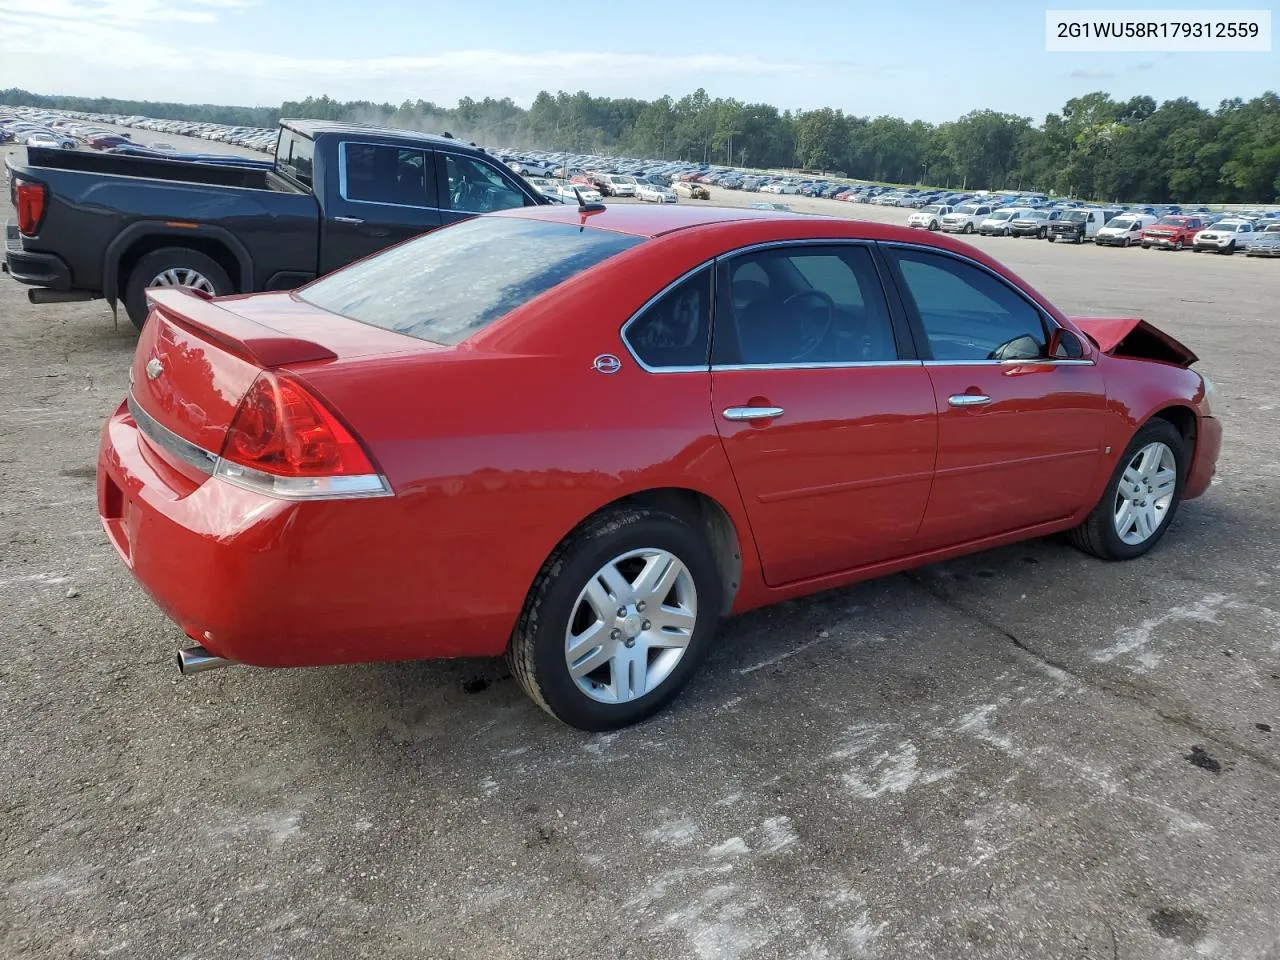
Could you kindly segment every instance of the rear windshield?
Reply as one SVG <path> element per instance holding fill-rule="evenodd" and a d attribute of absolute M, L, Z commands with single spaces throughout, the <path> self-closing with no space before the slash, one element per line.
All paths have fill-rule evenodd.
<path fill-rule="evenodd" d="M 456 344 L 554 286 L 642 242 L 643 238 L 575 225 L 504 217 L 479 217 L 432 232 L 330 274 L 297 291 L 301 300 L 348 318 L 443 345 Z"/>

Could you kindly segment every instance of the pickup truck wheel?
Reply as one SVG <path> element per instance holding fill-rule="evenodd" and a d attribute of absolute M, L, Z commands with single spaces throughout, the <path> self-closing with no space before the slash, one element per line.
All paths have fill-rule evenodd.
<path fill-rule="evenodd" d="M 971 234 L 975 231 L 972 223 L 966 223 L 963 229 L 962 233 L 967 234 Z"/>
<path fill-rule="evenodd" d="M 1223 251 L 1224 254 L 1229 255 L 1233 255 L 1235 251 L 1235 242 L 1231 241 L 1226 247 Z"/>
<path fill-rule="evenodd" d="M 1050 235 L 1047 240 L 1051 243 L 1055 243 L 1057 238 L 1056 235 Z"/>
<path fill-rule="evenodd" d="M 186 248 L 173 247 L 159 249 L 143 256 L 134 267 L 126 283 L 124 301 L 126 311 L 134 325 L 141 330 L 147 318 L 146 289 L 153 287 L 188 286 L 215 296 L 221 296 L 234 292 L 232 281 L 223 268 L 207 254 Z"/>
<path fill-rule="evenodd" d="M 1081 550 L 1107 560 L 1128 560 L 1144 554 L 1158 542 L 1168 528 L 1178 508 L 1187 469 L 1186 443 L 1178 430 L 1168 421 L 1156 418 L 1139 429 L 1120 458 L 1100 501 L 1085 521 L 1071 532 L 1072 542 Z"/>
<path fill-rule="evenodd" d="M 1173 248 L 1176 251 L 1181 251 L 1184 246 L 1183 240 L 1180 238 L 1175 241 Z"/>
<path fill-rule="evenodd" d="M 660 710 L 680 692 L 695 670 L 717 630 L 724 591 L 713 554 L 705 539 L 690 525 L 671 515 L 648 508 L 619 508 L 587 521 L 552 553 L 536 577 L 511 638 L 507 656 L 514 676 L 535 703 L 563 722 L 583 730 L 611 730 L 639 722 Z"/>

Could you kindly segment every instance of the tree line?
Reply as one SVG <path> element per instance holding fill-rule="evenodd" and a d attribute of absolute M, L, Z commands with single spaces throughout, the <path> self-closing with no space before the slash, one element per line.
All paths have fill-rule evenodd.
<path fill-rule="evenodd" d="M 1027 117 L 981 109 L 936 125 L 888 116 L 855 116 L 830 107 L 796 112 L 730 98 L 712 98 L 701 89 L 677 99 L 668 96 L 653 100 L 595 97 L 586 92 L 541 92 L 527 109 L 507 98 L 461 99 L 453 108 L 418 99 L 397 104 L 310 97 L 274 109 L 41 96 L 13 89 L 0 91 L 0 103 L 271 127 L 281 116 L 385 124 L 453 135 L 489 145 L 712 162 L 766 168 L 800 168 L 892 183 L 919 183 L 960 188 L 1017 189 L 1118 201 L 1252 203 L 1273 201 L 1280 192 L 1280 96 L 1270 91 L 1250 100 L 1225 100 L 1212 111 L 1185 97 L 1159 103 L 1145 95 L 1118 102 L 1102 91 L 1075 98 L 1037 124 Z"/>

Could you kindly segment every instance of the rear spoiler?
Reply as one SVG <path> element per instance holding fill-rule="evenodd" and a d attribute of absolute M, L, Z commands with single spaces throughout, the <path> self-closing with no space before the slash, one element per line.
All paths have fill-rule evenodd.
<path fill-rule="evenodd" d="M 296 363 L 333 360 L 338 357 L 332 350 L 314 342 L 285 334 L 234 312 L 222 304 L 214 302 L 207 295 L 182 287 L 150 288 L 146 294 L 149 307 L 168 321 L 191 331 L 231 353 L 264 368 L 273 368 Z"/>
<path fill-rule="evenodd" d="M 1140 318 L 1070 317 L 1071 321 L 1106 355 L 1157 361 L 1188 367 L 1199 360 L 1198 356 L 1182 343 Z"/>

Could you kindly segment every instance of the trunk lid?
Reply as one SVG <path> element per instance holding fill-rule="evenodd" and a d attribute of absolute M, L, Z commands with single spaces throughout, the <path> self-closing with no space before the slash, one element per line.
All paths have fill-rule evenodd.
<path fill-rule="evenodd" d="M 1140 318 L 1070 317 L 1071 322 L 1079 329 L 1106 355 L 1169 363 L 1183 367 L 1189 367 L 1200 359 L 1196 354 L 1176 339 Z"/>
<path fill-rule="evenodd" d="M 353 321 L 296 301 L 287 294 L 232 297 L 215 302 L 182 288 L 149 290 L 152 312 L 142 331 L 131 368 L 130 405 L 151 453 L 193 482 L 199 483 L 208 477 L 201 451 L 218 456 L 240 403 L 261 372 L 282 367 L 331 363 L 355 357 L 442 349 L 431 344 Z"/>

